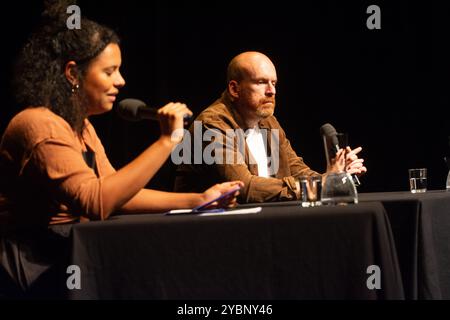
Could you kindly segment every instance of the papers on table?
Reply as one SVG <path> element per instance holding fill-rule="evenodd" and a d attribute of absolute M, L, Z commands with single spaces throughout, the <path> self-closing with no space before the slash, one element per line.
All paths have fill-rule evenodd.
<path fill-rule="evenodd" d="M 252 208 L 238 209 L 232 210 L 216 209 L 197 211 L 195 211 L 191 209 L 186 209 L 172 210 L 164 214 L 169 215 L 174 215 L 191 214 L 195 214 L 199 216 L 231 215 L 242 214 L 251 214 L 260 212 L 262 209 L 262 207 L 256 207 Z"/>

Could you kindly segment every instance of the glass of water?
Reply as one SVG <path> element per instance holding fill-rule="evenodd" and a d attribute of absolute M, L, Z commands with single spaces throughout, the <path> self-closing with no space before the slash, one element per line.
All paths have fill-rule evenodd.
<path fill-rule="evenodd" d="M 419 193 L 426 192 L 427 190 L 427 169 L 425 168 L 419 168 L 417 169 L 409 169 L 410 192 L 415 193 Z"/>
<path fill-rule="evenodd" d="M 312 176 L 300 176 L 298 180 L 300 189 L 300 199 L 302 207 L 320 206 L 322 182 L 322 177 L 319 175 Z"/>

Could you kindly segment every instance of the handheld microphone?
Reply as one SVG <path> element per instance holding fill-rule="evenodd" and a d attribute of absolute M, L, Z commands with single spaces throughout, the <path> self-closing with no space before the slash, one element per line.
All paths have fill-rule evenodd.
<path fill-rule="evenodd" d="M 158 110 L 159 109 L 147 106 L 143 101 L 137 99 L 133 99 L 129 98 L 130 99 L 125 99 L 120 101 L 118 105 L 117 111 L 120 116 L 124 119 L 130 121 L 139 121 L 145 119 L 155 120 L 158 121 L 159 119 L 158 114 Z M 184 117 L 184 121 L 185 125 L 186 125 L 192 117 L 187 113 Z"/>
<path fill-rule="evenodd" d="M 340 148 L 336 130 L 335 129 L 331 124 L 327 123 L 323 125 L 322 125 L 320 129 L 320 132 L 322 136 L 330 137 L 331 141 L 331 146 L 327 146 L 327 147 L 331 147 L 331 150 L 334 155 L 338 152 Z M 356 186 L 362 185 L 361 184 L 356 174 L 351 174 L 352 178 Z M 344 148 L 347 146 L 343 146 Z"/>

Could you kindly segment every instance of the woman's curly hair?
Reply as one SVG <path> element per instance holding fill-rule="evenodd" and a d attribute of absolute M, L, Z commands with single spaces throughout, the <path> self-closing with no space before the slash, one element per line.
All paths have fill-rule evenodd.
<path fill-rule="evenodd" d="M 82 133 L 84 121 L 87 115 L 87 109 L 83 92 L 83 80 L 90 63 L 111 43 L 119 44 L 119 39 L 116 33 L 110 29 L 86 18 L 81 18 L 81 29 L 69 29 L 66 25 L 66 21 L 69 16 L 66 12 L 68 6 L 75 3 L 74 1 L 62 0 L 45 0 L 46 8 L 42 16 L 43 20 L 37 31 L 33 33 L 23 48 L 16 66 L 14 86 L 18 103 L 24 106 L 45 106 L 66 120 L 76 132 Z M 77 65 L 79 84 L 80 88 L 73 94 L 72 85 L 65 76 L 65 66 L 70 61 L 75 61 Z"/>

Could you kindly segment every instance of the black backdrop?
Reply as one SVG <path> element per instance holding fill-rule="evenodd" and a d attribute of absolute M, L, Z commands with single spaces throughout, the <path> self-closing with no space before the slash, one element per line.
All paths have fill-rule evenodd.
<path fill-rule="evenodd" d="M 446 5 L 429 2 L 418 4 L 406 1 L 385 2 L 375 1 L 271 1 L 134 1 L 123 1 L 78 1 L 83 15 L 112 27 L 121 35 L 123 60 L 122 73 L 128 83 L 118 98 L 136 97 L 158 107 L 171 100 L 186 102 L 196 115 L 219 96 L 225 87 L 225 72 L 228 61 L 241 51 L 256 50 L 266 53 L 277 66 L 278 78 L 276 115 L 284 127 L 294 148 L 312 168 L 322 171 L 325 166 L 322 141 L 319 135 L 319 127 L 326 122 L 332 123 L 338 131 L 349 132 L 351 146 L 363 145 L 362 155 L 370 172 L 362 179 L 361 191 L 394 191 L 408 189 L 407 168 L 428 167 L 430 189 L 444 189 L 447 170 L 443 158 L 449 151 L 448 140 L 450 126 L 447 120 L 450 86 L 450 52 L 447 48 L 450 10 Z M 2 61 L 0 67 L 0 134 L 16 109 L 9 85 L 15 56 L 39 18 L 43 1 L 4 2 L 0 20 Z M 113 164 L 118 168 L 132 159 L 158 137 L 158 124 L 153 122 L 125 123 L 112 112 L 92 119 Z M 151 183 L 150 187 L 170 189 L 174 167 L 168 162 Z M 377 4 L 381 9 L 381 30 L 370 30 L 366 28 L 367 6 Z"/>

